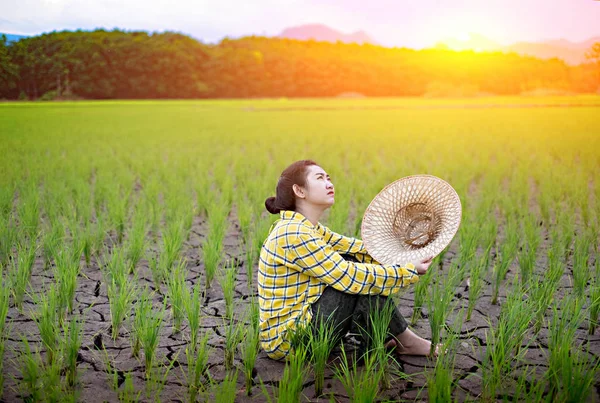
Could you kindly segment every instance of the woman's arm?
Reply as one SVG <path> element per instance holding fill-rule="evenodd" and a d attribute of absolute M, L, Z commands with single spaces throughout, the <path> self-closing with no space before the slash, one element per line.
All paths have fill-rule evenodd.
<path fill-rule="evenodd" d="M 368 252 L 364 246 L 363 241 L 357 238 L 347 237 L 332 231 L 325 226 L 319 224 L 319 232 L 323 235 L 323 239 L 326 243 L 330 244 L 335 251 L 341 254 L 349 254 L 355 257 L 360 263 L 380 264 L 375 259 L 368 254 Z"/>
<path fill-rule="evenodd" d="M 412 262 L 405 265 L 386 265 L 359 263 L 347 261 L 328 243 L 308 231 L 290 235 L 286 247 L 286 260 L 289 265 L 299 271 L 316 278 L 340 291 L 355 294 L 374 294 L 389 295 L 397 292 L 401 288 L 418 281 L 419 277 Z"/>

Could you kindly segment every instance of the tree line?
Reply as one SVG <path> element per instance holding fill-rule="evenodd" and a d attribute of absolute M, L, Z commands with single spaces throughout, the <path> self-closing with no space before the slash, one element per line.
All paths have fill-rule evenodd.
<path fill-rule="evenodd" d="M 4 36 L 0 41 L 0 99 L 73 99 L 241 98 L 250 97 L 326 97 L 349 93 L 357 93 L 368 96 L 476 95 L 483 94 L 510 95 L 539 90 L 584 93 L 598 92 L 600 85 L 600 44 L 596 44 L 589 52 L 589 63 L 571 67 L 558 59 L 543 60 L 513 53 L 461 51 L 438 49 L 418 50 L 377 46 L 297 40 L 251 36 L 238 39 L 224 39 L 215 45 L 205 44 L 181 33 L 168 32 L 160 33 L 98 29 L 94 31 L 71 31 L 53 32 L 8 43 Z"/>

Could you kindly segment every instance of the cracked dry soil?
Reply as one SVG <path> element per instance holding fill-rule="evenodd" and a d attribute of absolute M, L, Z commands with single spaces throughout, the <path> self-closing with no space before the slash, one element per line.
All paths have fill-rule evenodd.
<path fill-rule="evenodd" d="M 141 391 L 140 401 L 150 401 L 145 392 L 145 369 L 142 351 L 139 359 L 132 357 L 129 317 L 123 325 L 115 342 L 111 337 L 110 312 L 106 287 L 98 261 L 94 257 L 88 266 L 82 256 L 76 295 L 76 310 L 83 320 L 83 332 L 82 345 L 77 358 L 79 402 L 118 402 L 118 395 L 111 387 L 111 376 L 106 371 L 103 347 L 117 371 L 119 388 L 123 387 L 125 373 L 131 372 L 136 391 Z M 458 401 L 476 401 L 481 391 L 478 365 L 486 339 L 485 331 L 489 328 L 488 318 L 495 325 L 506 291 L 506 286 L 500 292 L 500 305 L 491 305 L 491 288 L 489 282 L 477 303 L 471 320 L 463 323 L 456 358 L 454 378 L 457 385 L 453 394 Z M 10 332 L 6 345 L 4 360 L 4 402 L 27 400 L 27 392 L 20 388 L 22 373 L 20 356 L 23 349 L 22 337 L 38 347 L 45 356 L 36 324 L 31 318 L 31 313 L 35 308 L 31 297 L 26 295 L 23 313 L 11 306 L 7 320 Z M 174 334 L 171 313 L 168 309 L 156 357 L 157 367 L 165 369 L 170 361 L 174 362 L 161 395 L 161 401 L 188 401 L 185 376 L 187 369 L 184 351 L 189 333 L 184 319 L 181 332 Z M 220 286 L 215 279 L 203 302 L 202 311 L 201 332 L 208 332 L 211 351 L 208 364 L 211 376 L 218 382 L 225 378 L 224 353 L 225 327 L 223 319 L 225 304 Z M 380 393 L 381 400 L 402 401 L 427 401 L 426 378 L 422 372 L 433 364 L 427 358 L 403 356 L 399 360 L 410 379 L 392 375 L 391 388 Z M 267 400 L 258 384 L 259 376 L 272 396 L 283 371 L 284 363 L 271 360 L 261 350 L 256 361 L 252 396 L 245 396 L 245 381 L 240 353 L 238 348 L 234 365 L 240 368 L 237 384 L 236 402 L 263 402 Z M 252 287 L 248 287 L 240 232 L 235 220 L 230 218 L 230 225 L 224 244 L 224 259 L 235 259 L 239 267 L 235 290 L 235 318 L 243 318 L 252 295 L 256 295 L 256 267 Z M 190 235 L 184 244 L 183 254 L 188 260 L 188 287 L 204 279 L 201 247 L 207 227 L 205 218 L 195 217 Z M 314 381 L 310 373 L 304 385 L 303 395 L 306 401 L 348 401 L 348 395 L 329 367 L 326 371 L 324 395 L 319 398 L 314 397 Z M 539 375 L 546 367 L 547 340 L 548 328 L 543 328 L 529 348 L 526 357 L 529 363 L 536 365 Z M 43 259 L 38 255 L 31 278 L 30 293 L 42 292 L 44 285 L 53 280 L 52 270 L 43 270 Z M 395 297 L 403 315 L 409 320 L 413 311 L 414 290 L 411 286 Z M 600 356 L 600 330 L 593 336 L 587 336 L 587 328 L 579 328 L 576 336 L 581 343 L 589 343 L 591 355 Z M 141 259 L 136 268 L 138 285 L 155 289 L 147 260 Z M 431 334 L 425 309 L 423 316 L 412 329 L 421 336 L 429 338 Z M 456 237 L 444 257 L 439 275 L 456 255 L 457 243 Z M 461 306 L 467 306 L 467 288 L 464 282 L 455 291 L 455 298 Z M 547 240 L 542 243 L 536 266 L 542 268 L 547 244 Z M 591 401 L 600 401 L 600 380 L 596 379 Z M 161 304 L 167 289 L 163 286 L 153 299 L 156 305 Z M 558 296 L 570 285 L 566 268 Z M 514 262 L 505 284 L 509 284 L 518 268 Z M 108 247 L 115 241 L 112 235 L 106 240 Z M 515 368 L 514 377 L 518 375 L 519 368 Z"/>

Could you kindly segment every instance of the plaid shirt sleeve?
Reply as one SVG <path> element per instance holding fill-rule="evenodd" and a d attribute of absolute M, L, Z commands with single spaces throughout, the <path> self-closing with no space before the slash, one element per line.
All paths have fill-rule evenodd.
<path fill-rule="evenodd" d="M 323 236 L 324 241 L 331 245 L 335 251 L 341 254 L 349 254 L 355 257 L 360 263 L 366 263 L 379 264 L 368 252 L 364 246 L 363 241 L 357 238 L 347 237 L 332 231 L 327 227 L 319 224 L 319 231 Z"/>
<path fill-rule="evenodd" d="M 397 293 L 401 288 L 420 280 L 412 262 L 405 265 L 386 265 L 359 263 L 347 261 L 328 243 L 308 231 L 303 231 L 289 239 L 286 248 L 293 266 L 305 274 L 316 278 L 340 291 L 353 294 L 375 294 L 388 295 Z"/>

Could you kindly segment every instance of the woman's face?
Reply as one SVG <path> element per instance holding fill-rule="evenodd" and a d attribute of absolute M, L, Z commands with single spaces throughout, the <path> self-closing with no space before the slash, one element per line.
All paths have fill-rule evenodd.
<path fill-rule="evenodd" d="M 318 205 L 324 205 L 328 207 L 334 204 L 334 187 L 328 174 L 319 166 L 315 165 L 311 165 L 306 169 L 308 170 L 306 182 L 306 186 L 303 188 L 304 192 L 304 200 L 310 203 Z"/>

